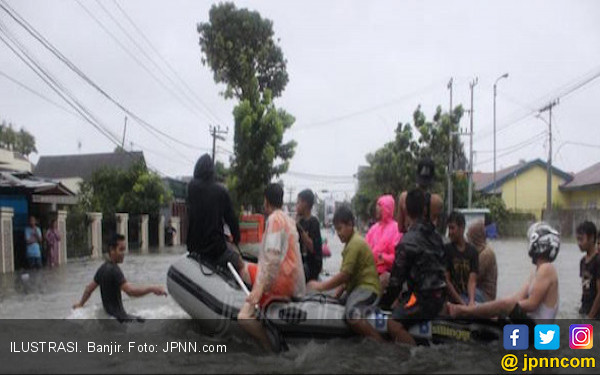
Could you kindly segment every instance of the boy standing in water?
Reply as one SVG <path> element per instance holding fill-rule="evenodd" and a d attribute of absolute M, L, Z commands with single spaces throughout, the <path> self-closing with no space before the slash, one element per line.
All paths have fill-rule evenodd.
<path fill-rule="evenodd" d="M 585 221 L 576 228 L 576 233 L 578 245 L 581 251 L 587 254 L 580 260 L 580 275 L 582 282 L 582 292 L 581 305 L 579 313 L 584 315 L 588 318 L 592 319 L 596 319 L 600 317 L 600 293 L 597 292 L 600 290 L 600 256 L 596 249 L 597 230 L 595 225 L 589 221 Z"/>
<path fill-rule="evenodd" d="M 357 333 L 381 342 L 384 340 L 371 324 L 365 319 L 371 311 L 376 309 L 381 292 L 381 287 L 374 260 L 371 250 L 366 242 L 354 229 L 354 216 L 350 208 L 342 205 L 334 214 L 333 223 L 336 231 L 340 239 L 345 245 L 342 255 L 342 265 L 339 273 L 326 281 L 320 282 L 312 281 L 307 284 L 307 288 L 321 292 L 337 288 L 336 297 L 340 297 L 344 290 L 345 315 L 350 327 Z"/>
<path fill-rule="evenodd" d="M 80 301 L 73 305 L 74 309 L 82 307 L 87 301 L 96 288 L 100 286 L 102 300 L 103 306 L 106 312 L 120 321 L 141 320 L 138 317 L 127 314 L 124 309 L 121 297 L 121 290 L 131 297 L 140 297 L 151 293 L 166 296 L 167 294 L 162 286 L 134 286 L 126 280 L 118 264 L 123 262 L 126 249 L 125 244 L 125 237 L 122 235 L 114 235 L 109 242 L 109 249 L 108 254 L 109 258 L 97 271 L 92 282 L 87 285 Z"/>
<path fill-rule="evenodd" d="M 297 197 L 296 210 L 298 218 L 298 230 L 300 239 L 300 248 L 303 255 L 303 259 L 306 281 L 317 280 L 322 269 L 322 241 L 319 220 L 312 215 L 312 208 L 314 204 L 314 194 L 309 188 L 300 192 Z"/>

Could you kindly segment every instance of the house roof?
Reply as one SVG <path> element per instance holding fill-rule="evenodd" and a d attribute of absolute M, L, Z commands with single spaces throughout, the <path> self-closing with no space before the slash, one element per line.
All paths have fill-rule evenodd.
<path fill-rule="evenodd" d="M 90 154 L 62 155 L 54 156 L 44 156 L 40 157 L 34 171 L 35 175 L 48 178 L 74 178 L 78 177 L 84 179 L 89 178 L 95 171 L 104 167 L 108 167 L 126 170 L 137 162 L 145 163 L 143 152 L 121 152 Z"/>
<path fill-rule="evenodd" d="M 22 172 L 0 171 L 0 191 L 4 191 L 12 189 L 22 190 L 26 190 L 36 194 L 47 194 L 71 196 L 75 196 L 75 193 L 70 190 L 61 183 L 57 181 L 54 181 L 37 177 L 28 172 Z"/>
<path fill-rule="evenodd" d="M 502 169 L 496 173 L 496 181 L 497 190 L 493 191 L 494 186 L 493 177 L 493 173 L 475 172 L 473 174 L 473 179 L 476 190 L 486 193 L 498 193 L 501 185 L 515 176 L 523 173 L 536 166 L 547 168 L 547 163 L 539 158 L 528 162 L 524 162 Z M 572 180 L 573 176 L 553 166 L 552 168 L 553 174 L 558 176 L 564 179 L 568 182 Z"/>
<path fill-rule="evenodd" d="M 600 162 L 587 168 L 580 172 L 576 173 L 571 181 L 564 184 L 559 188 L 562 190 L 581 190 L 592 187 L 600 185 Z"/>

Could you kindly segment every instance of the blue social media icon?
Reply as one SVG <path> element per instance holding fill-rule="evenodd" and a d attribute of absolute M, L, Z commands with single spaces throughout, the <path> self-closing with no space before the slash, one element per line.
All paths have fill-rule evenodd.
<path fill-rule="evenodd" d="M 555 350 L 559 349 L 560 339 L 560 328 L 558 325 L 546 324 L 535 325 L 534 334 L 535 338 L 534 343 L 535 348 L 539 350 Z"/>
<path fill-rule="evenodd" d="M 529 329 L 527 325 L 505 325 L 503 331 L 503 342 L 505 350 L 524 350 L 528 349 L 529 345 Z"/>

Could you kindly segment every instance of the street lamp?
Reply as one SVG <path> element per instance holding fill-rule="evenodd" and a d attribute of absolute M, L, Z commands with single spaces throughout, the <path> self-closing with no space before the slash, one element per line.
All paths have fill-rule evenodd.
<path fill-rule="evenodd" d="M 506 73 L 501 76 L 497 78 L 494 84 L 493 89 L 494 100 L 493 101 L 493 132 L 494 130 L 493 151 L 494 156 L 493 159 L 493 191 L 495 194 L 496 188 L 496 180 L 497 182 L 496 175 L 496 108 L 497 86 L 497 82 L 504 78 L 508 78 L 509 74 Z"/>

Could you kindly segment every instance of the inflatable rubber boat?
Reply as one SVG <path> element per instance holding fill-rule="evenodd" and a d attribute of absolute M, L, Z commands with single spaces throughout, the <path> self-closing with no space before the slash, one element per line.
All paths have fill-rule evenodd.
<path fill-rule="evenodd" d="M 193 318 L 202 325 L 208 334 L 243 334 L 236 321 L 237 315 L 247 296 L 228 269 L 217 269 L 201 262 L 192 256 L 187 255 L 180 258 L 169 267 L 167 278 L 167 288 L 172 298 Z M 266 308 L 263 315 L 286 339 L 305 338 L 321 338 L 326 339 L 353 336 L 353 332 L 344 320 L 344 305 L 337 300 L 325 294 L 313 294 L 297 300 L 273 301 Z M 409 331 L 419 344 L 441 343 L 450 341 L 475 342 L 480 343 L 498 340 L 501 336 L 504 323 L 494 321 L 434 320 L 413 325 Z M 375 328 L 382 328 L 385 324 L 388 313 L 383 312 L 368 319 Z"/>

